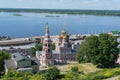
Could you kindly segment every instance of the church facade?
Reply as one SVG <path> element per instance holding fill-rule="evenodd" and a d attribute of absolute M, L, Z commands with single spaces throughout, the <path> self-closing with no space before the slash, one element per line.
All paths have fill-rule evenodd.
<path fill-rule="evenodd" d="M 57 40 L 55 42 L 56 49 L 54 50 L 52 50 L 51 46 L 52 42 L 50 38 L 49 32 L 49 28 L 47 23 L 46 26 L 46 30 L 45 37 L 43 43 L 43 47 L 42 51 L 36 51 L 36 56 L 39 61 L 41 66 L 45 66 L 54 65 L 56 63 L 66 63 L 68 61 L 74 61 L 75 59 L 75 52 L 72 52 L 72 49 L 69 42 L 69 36 L 65 30 L 62 30 L 61 35 L 59 35 Z"/>

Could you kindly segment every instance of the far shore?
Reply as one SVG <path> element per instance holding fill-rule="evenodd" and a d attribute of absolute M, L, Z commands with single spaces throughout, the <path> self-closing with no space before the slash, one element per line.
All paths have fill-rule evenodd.
<path fill-rule="evenodd" d="M 24 13 L 42 13 L 57 14 L 61 14 L 76 15 L 90 15 L 105 16 L 120 16 L 120 11 L 118 10 L 78 10 L 74 9 L 76 10 L 70 9 L 21 9 L 17 8 L 19 9 L 15 8 L 0 8 L 0 12 L 6 12 L 19 13 L 23 12 Z"/>

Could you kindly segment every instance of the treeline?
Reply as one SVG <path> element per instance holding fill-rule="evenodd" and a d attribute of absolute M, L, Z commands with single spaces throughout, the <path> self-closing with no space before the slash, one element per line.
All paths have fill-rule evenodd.
<path fill-rule="evenodd" d="M 0 8 L 0 12 L 21 12 L 34 13 L 49 13 L 53 14 L 51 13 L 60 14 L 68 14 L 81 15 L 96 15 L 107 16 L 105 15 L 112 16 L 120 16 L 120 11 L 116 10 L 76 10 L 62 9 L 15 9 L 11 8 L 13 9 L 7 8 Z"/>
<path fill-rule="evenodd" d="M 119 45 L 117 41 L 117 37 L 106 34 L 102 34 L 104 33 L 101 34 L 98 36 L 93 35 L 86 38 L 85 37 L 85 41 L 81 43 L 81 44 L 77 51 L 76 58 L 79 63 L 88 63 L 88 62 L 92 63 L 98 67 L 101 68 L 111 68 L 116 66 L 116 62 L 118 58 L 119 51 L 118 46 Z"/>

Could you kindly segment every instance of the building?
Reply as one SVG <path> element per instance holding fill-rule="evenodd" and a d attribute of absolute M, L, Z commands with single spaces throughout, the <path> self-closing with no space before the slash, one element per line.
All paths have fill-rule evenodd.
<path fill-rule="evenodd" d="M 47 23 L 46 26 L 46 30 L 45 37 L 43 43 L 43 47 L 42 51 L 36 51 L 36 56 L 39 61 L 41 66 L 45 66 L 54 65 L 56 63 L 66 63 L 68 61 L 74 61 L 75 59 L 75 52 L 72 52 L 72 48 L 69 42 L 69 36 L 65 30 L 62 30 L 62 31 L 61 35 L 59 35 L 57 40 L 55 42 L 56 49 L 54 50 L 52 50 L 51 46 L 52 42 L 49 35 L 49 28 Z"/>
<path fill-rule="evenodd" d="M 120 31 L 112 31 L 107 34 L 115 36 L 120 36 Z"/>
<path fill-rule="evenodd" d="M 39 60 L 41 65 L 43 66 L 47 66 L 55 64 L 54 63 L 52 56 L 53 55 L 51 46 L 52 42 L 49 35 L 49 28 L 47 23 L 46 25 L 46 32 L 45 37 L 43 43 L 43 47 L 42 51 L 37 51 L 36 54 L 37 59 Z"/>
<path fill-rule="evenodd" d="M 35 73 L 38 71 L 39 71 L 39 67 L 38 63 L 34 60 L 30 59 L 30 58 L 19 53 L 15 53 L 11 55 L 11 59 L 10 60 L 6 60 L 4 61 L 5 65 L 5 70 L 7 74 L 8 70 L 12 70 L 11 69 L 19 72 L 23 72 L 27 71 Z"/>

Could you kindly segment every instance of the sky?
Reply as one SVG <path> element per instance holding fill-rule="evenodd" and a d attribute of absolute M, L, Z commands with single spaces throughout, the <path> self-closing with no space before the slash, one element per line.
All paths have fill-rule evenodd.
<path fill-rule="evenodd" d="M 0 0 L 0 8 L 30 8 L 45 9 L 90 9 L 105 10 L 120 10 L 120 0 Z"/>

